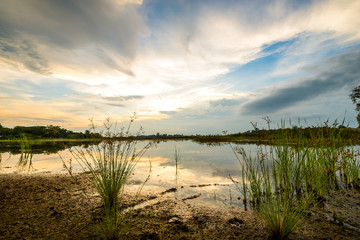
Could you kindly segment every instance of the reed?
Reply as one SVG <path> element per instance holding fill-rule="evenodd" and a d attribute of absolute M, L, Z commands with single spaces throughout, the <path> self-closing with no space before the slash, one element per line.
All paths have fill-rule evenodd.
<path fill-rule="evenodd" d="M 294 140 L 292 132 L 285 128 L 285 124 L 283 121 L 281 128 L 273 142 L 269 147 L 259 146 L 256 155 L 253 157 L 245 152 L 243 148 L 233 148 L 242 168 L 242 181 L 238 184 L 234 181 L 243 195 L 245 208 L 249 197 L 251 206 L 270 231 L 275 239 L 285 239 L 301 224 L 301 220 L 308 214 L 315 205 L 327 197 L 332 198 L 335 190 L 342 188 L 354 188 L 359 186 L 359 175 L 360 165 L 359 154 L 352 148 L 347 147 L 342 140 L 336 122 L 330 127 L 326 121 L 324 126 L 320 127 L 315 131 L 311 131 L 310 139 L 303 130 Z"/>
<path fill-rule="evenodd" d="M 175 145 L 174 160 L 175 158 L 175 183 L 176 187 L 178 185 L 179 175 L 179 171 L 178 167 L 179 169 L 178 163 L 179 165 L 179 161 L 181 157 L 180 153 L 180 149 L 177 149 Z"/>
<path fill-rule="evenodd" d="M 18 161 L 16 165 L 16 166 L 20 171 L 28 169 L 27 170 L 29 173 L 32 168 L 32 158 L 33 156 L 31 144 L 26 135 L 27 134 L 20 134 L 20 138 L 19 138 L 18 142 L 20 146 L 21 153 Z"/>
<path fill-rule="evenodd" d="M 81 148 L 75 147 L 70 150 L 73 157 L 80 165 L 84 172 L 87 171 L 91 174 L 92 181 L 102 200 L 105 217 L 103 221 L 98 228 L 99 235 L 104 239 L 119 239 L 123 232 L 124 227 L 131 211 L 124 211 L 125 207 L 123 206 L 124 198 L 124 192 L 126 184 L 133 173 L 138 162 L 147 150 L 152 146 L 150 142 L 140 149 L 136 148 L 137 144 L 137 140 L 130 140 L 120 141 L 115 139 L 127 137 L 138 136 L 143 132 L 142 127 L 134 136 L 130 132 L 130 128 L 134 119 L 131 120 L 127 128 L 122 128 L 116 133 L 116 125 L 113 126 L 108 118 L 104 123 L 105 131 L 102 133 L 103 137 L 103 141 L 96 145 L 92 145 L 87 148 Z M 135 198 L 139 195 L 142 188 L 149 178 L 149 176 L 137 191 Z M 70 174 L 73 175 L 69 166 L 63 161 Z M 95 125 L 92 124 L 93 131 L 95 131 Z"/>

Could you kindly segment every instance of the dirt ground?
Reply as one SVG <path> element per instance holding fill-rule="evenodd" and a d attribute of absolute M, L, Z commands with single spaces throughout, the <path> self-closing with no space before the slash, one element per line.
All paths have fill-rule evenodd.
<path fill-rule="evenodd" d="M 68 176 L 62 175 L 34 175 L 0 174 L 0 239 L 99 239 L 98 233 L 96 229 L 97 213 L 101 207 L 100 199 L 94 192 L 88 174 L 78 175 L 80 185 Z M 128 229 L 122 239 L 269 239 L 271 235 L 252 211 L 246 211 L 238 207 L 232 206 L 213 207 L 197 204 L 193 199 L 179 200 L 165 194 L 155 193 L 140 197 L 141 204 L 134 211 L 130 221 Z M 360 239 L 360 191 L 355 190 L 351 191 L 341 191 L 336 194 L 335 205 L 336 219 L 333 218 L 334 209 L 328 200 L 305 219 L 302 227 L 290 235 L 290 239 Z M 84 195 L 83 189 L 92 200 L 93 206 Z"/>

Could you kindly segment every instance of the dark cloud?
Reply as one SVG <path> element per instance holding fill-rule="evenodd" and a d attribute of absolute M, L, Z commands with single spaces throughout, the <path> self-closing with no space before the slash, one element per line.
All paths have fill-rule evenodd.
<path fill-rule="evenodd" d="M 37 72 L 43 74 L 49 74 L 49 66 L 48 62 L 37 50 L 35 45 L 29 40 L 22 40 L 18 41 L 17 39 L 10 40 L 2 38 L 0 38 L 0 56 L 6 59 L 13 60 L 9 63 L 16 66 L 19 62 L 26 68 L 34 72 Z"/>
<path fill-rule="evenodd" d="M 85 1 L 77 0 L 49 0 L 45 1 L 39 0 L 29 0 L 25 1 L 17 0 L 7 0 L 1 1 L 0 16 L 0 33 L 1 55 L 15 61 L 20 61 L 22 56 L 29 56 L 33 61 L 23 62 L 24 65 L 33 71 L 41 72 L 46 62 L 39 53 L 33 51 L 34 47 L 23 49 L 24 41 L 48 45 L 48 47 L 61 48 L 67 50 L 72 50 L 82 48 L 86 48 L 96 56 L 104 61 L 108 66 L 115 68 L 128 74 L 131 74 L 130 65 L 135 56 L 138 39 L 146 34 L 147 30 L 142 17 L 138 12 L 136 4 L 119 4 L 118 1 L 104 0 L 100 1 L 96 0 L 89 0 Z M 104 49 L 116 56 L 116 60 L 104 51 Z M 36 65 L 34 60 L 38 60 Z"/>
<path fill-rule="evenodd" d="M 285 108 L 294 106 L 300 102 L 309 100 L 328 93 L 333 92 L 345 87 L 351 88 L 360 82 L 360 51 L 349 51 L 349 52 L 330 58 L 317 67 L 312 68 L 313 70 L 317 69 L 317 72 L 313 71 L 314 77 L 303 79 L 295 84 L 280 88 L 271 90 L 270 92 L 264 94 L 265 96 L 255 100 L 251 101 L 243 106 L 243 112 L 256 115 L 259 114 L 267 114 L 276 112 Z"/>

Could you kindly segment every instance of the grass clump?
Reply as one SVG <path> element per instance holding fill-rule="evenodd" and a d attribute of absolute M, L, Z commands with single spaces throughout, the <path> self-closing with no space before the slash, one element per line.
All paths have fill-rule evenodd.
<path fill-rule="evenodd" d="M 31 144 L 26 135 L 27 134 L 20 134 L 20 136 L 18 142 L 20 147 L 21 153 L 18 161 L 16 165 L 16 166 L 20 171 L 22 170 L 26 170 L 26 168 L 29 173 L 32 168 L 32 158 L 33 156 Z"/>
<path fill-rule="evenodd" d="M 71 153 L 75 160 L 77 161 L 84 171 L 89 171 L 95 188 L 99 194 L 103 203 L 104 217 L 98 228 L 99 235 L 103 239 L 119 239 L 124 232 L 125 227 L 131 211 L 124 206 L 124 191 L 126 184 L 133 173 L 136 165 L 146 151 L 151 147 L 150 142 L 140 149 L 136 148 L 137 140 L 116 140 L 120 138 L 132 136 L 130 132 L 130 127 L 135 118 L 132 118 L 127 128 L 123 128 L 118 132 L 116 132 L 116 124 L 114 128 L 108 118 L 104 124 L 105 130 L 102 134 L 103 140 L 101 143 L 84 148 L 75 148 L 71 149 Z M 142 187 L 148 179 L 147 179 L 139 189 L 135 197 L 136 198 L 140 192 Z M 134 135 L 139 136 L 143 131 L 142 128 Z M 92 130 L 95 131 L 95 126 L 92 122 Z M 68 171 L 72 174 L 70 167 L 67 167 Z"/>
<path fill-rule="evenodd" d="M 286 194 L 278 194 L 271 197 L 268 197 L 259 202 L 255 209 L 267 228 L 271 232 L 274 239 L 285 239 L 301 224 L 301 220 L 305 217 L 308 212 L 310 207 L 312 206 L 312 202 L 310 200 L 300 199 L 304 201 L 302 203 L 298 200 L 294 200 L 294 196 L 290 196 Z"/>
<path fill-rule="evenodd" d="M 242 183 L 236 183 L 243 196 L 245 207 L 249 198 L 250 204 L 271 233 L 274 239 L 285 239 L 299 226 L 306 215 L 310 212 L 312 208 L 327 197 L 332 198 L 335 190 L 358 187 L 359 181 L 360 163 L 358 153 L 351 147 L 346 146 L 342 140 L 336 125 L 331 126 L 327 125 L 311 137 L 299 135 L 294 139 L 289 131 L 280 131 L 274 140 L 272 145 L 265 147 L 260 145 L 255 156 L 246 153 L 243 148 L 233 148 L 242 168 Z"/>
<path fill-rule="evenodd" d="M 242 182 L 239 188 L 242 192 L 246 205 L 246 199 L 250 197 L 250 206 L 254 209 L 271 233 L 274 239 L 286 239 L 298 226 L 314 204 L 314 194 L 309 192 L 305 194 L 301 191 L 302 187 L 301 180 L 301 169 L 299 166 L 304 153 L 293 155 L 294 152 L 286 148 L 282 147 L 278 149 L 271 147 L 269 154 L 265 154 L 261 148 L 260 148 L 255 157 L 248 156 L 243 149 L 237 149 L 244 161 L 242 163 Z"/>

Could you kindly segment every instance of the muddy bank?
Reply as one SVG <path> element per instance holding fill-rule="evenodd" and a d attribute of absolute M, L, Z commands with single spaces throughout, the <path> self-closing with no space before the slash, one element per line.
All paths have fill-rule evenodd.
<path fill-rule="evenodd" d="M 101 203 L 90 182 L 89 175 L 85 174 L 78 175 L 79 184 L 69 177 L 62 175 L 29 175 L 5 174 L 0 176 L 0 239 L 98 239 L 97 233 L 94 228 Z M 140 197 L 140 204 L 131 218 L 129 228 L 123 239 L 269 239 L 269 233 L 254 213 L 234 206 L 224 206 L 218 207 L 201 205 L 193 199 L 174 199 L 170 190 L 167 194 L 155 193 L 149 193 Z M 336 221 L 333 217 L 333 209 L 328 201 L 318 207 L 314 213 L 308 216 L 304 225 L 289 237 L 292 239 L 360 239 L 360 191 L 340 191 L 336 196 L 335 202 Z M 92 206 L 84 195 L 83 189 L 92 200 Z"/>

